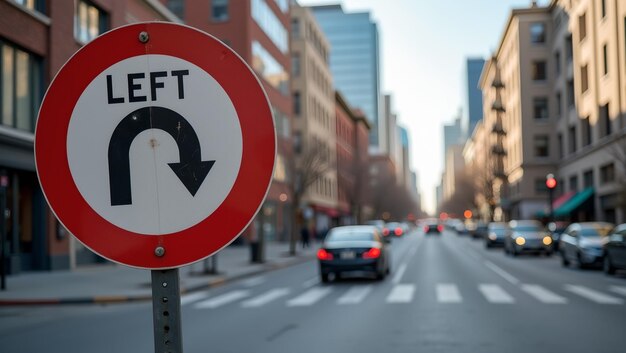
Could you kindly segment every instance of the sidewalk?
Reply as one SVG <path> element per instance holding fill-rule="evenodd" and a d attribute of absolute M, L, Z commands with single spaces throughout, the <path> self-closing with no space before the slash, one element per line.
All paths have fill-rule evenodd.
<path fill-rule="evenodd" d="M 151 274 L 149 270 L 137 269 L 110 263 L 68 271 L 40 272 L 27 272 L 7 277 L 7 289 L 0 292 L 0 306 L 21 305 L 81 304 L 98 303 L 109 303 L 151 300 Z M 209 288 L 230 281 L 305 262 L 314 258 L 317 247 L 313 241 L 309 248 L 303 250 L 298 243 L 296 256 L 289 256 L 289 243 L 271 243 L 265 244 L 265 262 L 261 264 L 250 264 L 250 247 L 246 245 L 229 246 L 217 253 L 217 274 L 203 274 L 205 266 L 202 261 L 179 269 L 181 292 L 186 293 Z"/>

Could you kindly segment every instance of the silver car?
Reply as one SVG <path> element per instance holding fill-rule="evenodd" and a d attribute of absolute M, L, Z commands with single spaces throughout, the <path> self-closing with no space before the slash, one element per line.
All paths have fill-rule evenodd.
<path fill-rule="evenodd" d="M 541 222 L 530 220 L 509 221 L 509 229 L 506 236 L 504 245 L 505 249 L 505 253 L 517 256 L 523 252 L 530 251 L 538 253 L 543 253 L 547 256 L 552 255 L 552 238 L 549 232 L 544 227 Z"/>

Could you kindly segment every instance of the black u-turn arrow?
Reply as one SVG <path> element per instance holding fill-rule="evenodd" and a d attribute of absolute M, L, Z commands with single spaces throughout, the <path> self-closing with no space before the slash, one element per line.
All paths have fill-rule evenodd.
<path fill-rule="evenodd" d="M 193 128 L 184 117 L 172 110 L 162 107 L 151 106 L 138 109 L 129 114 L 118 124 L 111 137 L 109 145 L 108 154 L 111 206 L 132 204 L 130 164 L 130 146 L 137 135 L 148 129 L 160 129 L 171 135 L 176 142 L 179 150 L 179 163 L 167 163 L 193 197 L 216 161 L 202 161 L 200 144 L 196 133 Z"/>

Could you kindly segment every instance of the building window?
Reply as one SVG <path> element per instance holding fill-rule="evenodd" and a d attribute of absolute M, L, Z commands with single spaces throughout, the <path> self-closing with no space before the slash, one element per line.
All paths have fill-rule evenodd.
<path fill-rule="evenodd" d="M 579 16 L 579 40 L 581 41 L 585 39 L 586 37 L 587 32 L 586 29 L 587 29 L 586 24 L 586 14 L 581 14 L 583 15 Z"/>
<path fill-rule="evenodd" d="M 534 137 L 534 146 L 535 156 L 538 157 L 548 157 L 549 155 L 549 136 L 545 135 L 539 135 Z"/>
<path fill-rule="evenodd" d="M 544 61 L 533 61 L 532 66 L 532 73 L 531 73 L 533 81 L 545 81 L 547 78 L 546 62 Z"/>
<path fill-rule="evenodd" d="M 560 132 L 557 136 L 558 152 L 559 158 L 563 158 L 564 156 L 563 140 L 563 136 Z"/>
<path fill-rule="evenodd" d="M 599 112 L 599 122 L 601 138 L 610 135 L 612 132 L 612 126 L 610 116 L 609 103 L 606 104 L 600 107 Z"/>
<path fill-rule="evenodd" d="M 293 18 L 291 22 L 291 30 L 292 38 L 294 39 L 296 39 L 300 38 L 300 23 L 298 18 Z"/>
<path fill-rule="evenodd" d="M 45 9 L 45 0 L 13 0 L 17 3 L 21 5 L 30 10 L 37 11 L 37 12 L 44 13 Z"/>
<path fill-rule="evenodd" d="M 292 56 L 292 75 L 295 77 L 299 77 L 301 72 L 301 65 L 300 54 L 298 53 L 294 53 Z"/>
<path fill-rule="evenodd" d="M 606 17 L 606 0 L 601 0 L 601 17 L 602 19 Z"/>
<path fill-rule="evenodd" d="M 229 13 L 228 9 L 229 1 L 227 0 L 212 0 L 211 9 L 211 17 L 212 21 L 217 22 L 221 22 L 229 20 Z"/>
<path fill-rule="evenodd" d="M 547 97 L 535 97 L 533 101 L 534 110 L 533 111 L 534 119 L 537 120 L 546 120 L 549 118 L 548 101 Z"/>
<path fill-rule="evenodd" d="M 600 167 L 600 173 L 601 183 L 605 183 L 614 182 L 615 180 L 615 167 L 614 163 L 609 163 L 611 164 L 607 164 Z"/>
<path fill-rule="evenodd" d="M 608 74 L 608 49 L 607 44 L 604 44 L 603 47 L 603 74 L 606 75 Z"/>
<path fill-rule="evenodd" d="M 276 3 L 281 10 L 282 11 L 286 13 L 289 9 L 289 0 L 275 0 Z"/>
<path fill-rule="evenodd" d="M 592 128 L 590 123 L 590 119 L 591 118 L 587 117 L 581 120 L 582 143 L 582 147 L 587 146 L 591 144 L 592 142 Z"/>
<path fill-rule="evenodd" d="M 557 92 L 555 97 L 556 101 L 557 116 L 560 117 L 562 116 L 562 97 L 561 92 Z"/>
<path fill-rule="evenodd" d="M 108 29 L 107 20 L 107 14 L 92 4 L 84 0 L 79 0 L 75 9 L 74 28 L 74 35 L 76 40 L 83 44 L 87 43 L 106 31 Z"/>
<path fill-rule="evenodd" d="M 574 81 L 572 80 L 568 80 L 567 85 L 567 99 L 568 107 L 573 108 L 575 107 L 575 102 L 574 85 Z"/>
<path fill-rule="evenodd" d="M 545 43 L 546 39 L 546 36 L 545 23 L 541 22 L 536 22 L 538 23 L 532 23 L 530 26 L 530 31 L 531 43 L 536 44 L 541 44 Z"/>
<path fill-rule="evenodd" d="M 593 187 L 594 181 L 593 174 L 593 170 L 589 169 L 591 170 L 588 170 L 583 173 L 583 188 L 586 188 Z"/>
<path fill-rule="evenodd" d="M 573 124 L 573 126 L 570 126 L 568 133 L 569 151 L 570 155 L 576 152 L 577 148 L 577 143 L 576 128 Z"/>
<path fill-rule="evenodd" d="M 570 176 L 569 181 L 569 190 L 572 191 L 577 192 L 578 190 L 578 179 L 577 175 L 572 175 L 574 176 Z"/>
<path fill-rule="evenodd" d="M 42 68 L 41 59 L 36 56 L 0 40 L 0 86 L 1 98 L 0 102 L 1 110 L 1 124 L 21 130 L 30 131 L 34 131 L 35 119 L 41 101 L 42 93 Z"/>
<path fill-rule="evenodd" d="M 287 31 L 282 23 L 268 5 L 265 0 L 252 0 L 252 16 L 255 21 L 276 46 L 280 50 L 284 53 L 287 53 L 288 49 L 288 35 Z"/>
<path fill-rule="evenodd" d="M 185 1 L 183 0 L 167 0 L 166 3 L 167 8 L 172 12 L 178 17 L 181 19 L 184 19 Z"/>
<path fill-rule="evenodd" d="M 558 51 L 554 54 L 555 64 L 555 71 L 557 76 L 560 75 L 561 71 L 561 56 L 559 51 Z"/>
<path fill-rule="evenodd" d="M 284 95 L 289 95 L 289 76 L 283 66 L 279 64 L 277 60 L 257 41 L 253 41 L 252 46 L 252 53 L 253 57 L 252 64 L 253 69 L 265 79 L 265 81 L 278 90 Z"/>
<path fill-rule="evenodd" d="M 548 192 L 548 189 L 546 185 L 546 181 L 545 178 L 536 178 L 534 182 L 535 189 L 535 193 L 538 194 L 544 194 Z"/>
<path fill-rule="evenodd" d="M 581 94 L 584 94 L 588 89 L 588 65 L 583 65 L 585 66 L 582 66 L 580 71 L 581 79 Z"/>
<path fill-rule="evenodd" d="M 301 113 L 301 95 L 299 91 L 295 91 L 293 94 L 293 106 L 294 112 L 296 115 L 300 115 Z"/>

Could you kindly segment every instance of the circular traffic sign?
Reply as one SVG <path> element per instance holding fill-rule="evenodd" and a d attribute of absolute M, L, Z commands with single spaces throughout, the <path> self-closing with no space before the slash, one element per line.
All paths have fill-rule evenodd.
<path fill-rule="evenodd" d="M 132 24 L 105 33 L 79 50 L 61 69 L 48 89 L 40 110 L 35 133 L 35 160 L 40 183 L 50 207 L 64 226 L 91 250 L 112 261 L 139 268 L 159 269 L 180 267 L 210 256 L 234 240 L 252 220 L 267 194 L 271 180 L 276 150 L 276 138 L 270 105 L 260 83 L 247 64 L 232 50 L 210 35 L 187 26 L 160 22 Z"/>

